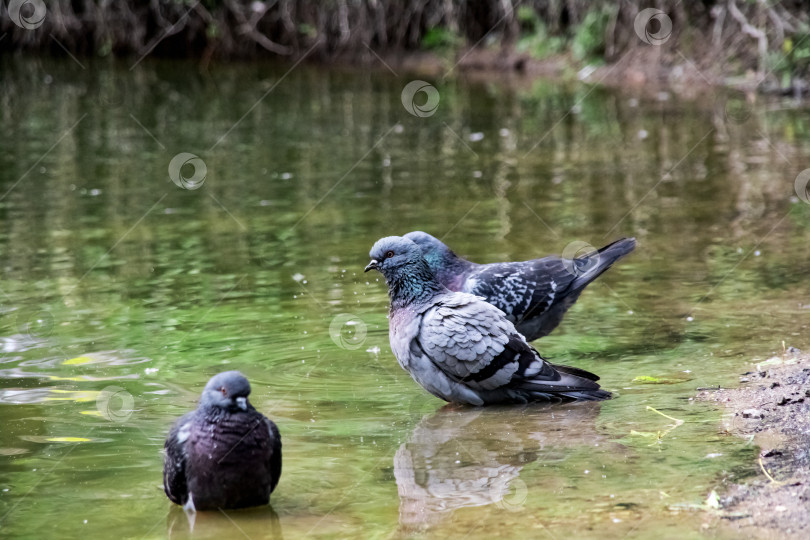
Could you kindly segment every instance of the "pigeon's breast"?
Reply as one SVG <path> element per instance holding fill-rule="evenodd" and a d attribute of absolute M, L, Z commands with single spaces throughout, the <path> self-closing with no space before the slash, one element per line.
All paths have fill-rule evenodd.
<path fill-rule="evenodd" d="M 409 357 L 411 344 L 413 340 L 418 338 L 419 328 L 419 324 L 421 320 L 421 316 L 409 308 L 404 308 L 393 311 L 390 316 L 389 325 L 389 338 L 393 353 L 402 367 L 407 370 L 409 366 Z"/>
<path fill-rule="evenodd" d="M 194 501 L 198 510 L 205 509 L 250 506 L 257 504 L 266 504 L 271 490 L 272 474 L 268 467 L 270 455 L 280 448 L 273 448 L 273 437 L 263 417 L 258 414 L 239 415 L 204 420 L 195 425 L 188 440 L 188 480 L 189 492 L 194 494 Z"/>

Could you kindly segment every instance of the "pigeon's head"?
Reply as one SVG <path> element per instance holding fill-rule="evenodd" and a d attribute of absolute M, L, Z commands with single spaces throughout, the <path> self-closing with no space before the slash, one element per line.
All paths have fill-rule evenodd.
<path fill-rule="evenodd" d="M 420 263 L 423 259 L 421 249 L 413 242 L 405 238 L 397 236 L 389 236 L 379 240 L 374 244 L 369 253 L 371 260 L 365 268 L 366 272 L 373 269 L 378 270 L 387 278 L 394 275 L 401 269 L 405 267 Z M 424 261 L 420 264 L 424 265 Z"/>
<path fill-rule="evenodd" d="M 420 248 L 423 256 L 431 268 L 434 272 L 440 269 L 446 261 L 455 257 L 454 253 L 443 243 L 438 239 L 427 233 L 420 231 L 414 231 L 404 235 L 404 238 L 410 240 Z"/>
<path fill-rule="evenodd" d="M 211 378 L 204 389 L 201 400 L 201 404 L 205 407 L 210 407 L 224 409 L 232 412 L 248 410 L 249 405 L 247 398 L 251 391 L 249 381 L 239 371 L 226 371 L 218 374 Z"/>

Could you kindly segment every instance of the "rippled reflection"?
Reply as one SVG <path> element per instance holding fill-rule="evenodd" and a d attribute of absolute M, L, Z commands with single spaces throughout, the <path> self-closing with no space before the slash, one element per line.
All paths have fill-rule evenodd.
<path fill-rule="evenodd" d="M 568 451 L 575 448 L 588 447 L 601 451 L 608 440 L 596 430 L 595 423 L 602 404 L 590 402 L 558 405 L 536 405 L 514 408 L 459 408 L 449 405 L 422 419 L 413 431 L 408 441 L 399 448 L 394 459 L 394 469 L 400 500 L 400 524 L 402 532 L 422 532 L 445 519 L 447 515 L 460 508 L 495 504 L 506 510 L 516 509 L 526 501 L 528 487 L 519 477 L 523 468 L 538 463 L 558 466 L 566 460 Z"/>
<path fill-rule="evenodd" d="M 219 539 L 245 537 L 257 540 L 284 540 L 282 529 L 279 518 L 271 504 L 263 507 L 235 510 L 187 513 L 180 506 L 173 506 L 169 512 L 166 521 L 166 537 L 177 540 L 186 538 L 203 539 Z"/>

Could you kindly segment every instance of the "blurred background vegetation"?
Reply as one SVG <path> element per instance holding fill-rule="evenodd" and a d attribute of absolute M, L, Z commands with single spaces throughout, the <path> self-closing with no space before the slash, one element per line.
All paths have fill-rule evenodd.
<path fill-rule="evenodd" d="M 193 57 L 202 60 L 267 57 L 329 61 L 378 62 L 378 55 L 393 63 L 405 55 L 424 54 L 459 62 L 473 49 L 491 53 L 484 67 L 523 70 L 527 64 L 563 55 L 567 65 L 616 64 L 655 65 L 665 78 L 672 69 L 698 71 L 703 79 L 722 83 L 735 76 L 756 73 L 769 89 L 797 93 L 806 88 L 810 63 L 810 2 L 803 0 L 704 0 L 700 1 L 598 0 L 490 0 L 471 2 L 460 0 L 162 0 L 140 1 L 68 0 L 15 0 L 21 16 L 38 24 L 37 3 L 47 5 L 47 14 L 35 30 L 16 23 L 5 5 L 0 22 L 0 54 L 30 49 L 55 55 Z M 638 36 L 634 27 L 640 12 L 651 7 L 663 11 L 672 23 L 671 33 L 659 47 L 651 47 Z M 655 18 L 644 31 L 654 34 L 662 32 L 661 22 Z M 472 60 L 466 64 L 480 67 L 483 62 Z"/>

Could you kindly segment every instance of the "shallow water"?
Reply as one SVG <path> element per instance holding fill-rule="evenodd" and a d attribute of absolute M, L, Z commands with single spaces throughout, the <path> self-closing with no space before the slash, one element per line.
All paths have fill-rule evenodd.
<path fill-rule="evenodd" d="M 810 164 L 810 111 L 785 102 L 718 94 L 685 103 L 670 95 L 643 97 L 580 85 L 433 80 L 441 99 L 434 116 L 418 118 L 405 111 L 399 95 L 411 77 L 259 64 L 216 66 L 201 72 L 194 64 L 144 62 L 136 66 L 2 59 L 0 126 L 0 247 L 3 257 L 0 330 L 0 533 L 4 538 L 83 537 L 162 538 L 202 537 L 299 538 L 507 537 L 660 538 L 715 537 L 713 517 L 700 508 L 712 490 L 754 473 L 756 448 L 723 432 L 721 411 L 691 400 L 697 387 L 732 384 L 753 358 L 768 358 L 786 344 L 808 348 L 810 209 L 794 192 L 794 178 Z M 398 366 L 388 347 L 385 288 L 377 274 L 362 274 L 369 247 L 378 237 L 418 229 L 431 232 L 471 259 L 484 262 L 560 253 L 575 239 L 599 246 L 622 235 L 638 237 L 639 249 L 589 287 L 556 332 L 535 345 L 553 360 L 595 371 L 618 397 L 608 402 L 479 410 L 448 407 L 424 392 Z M 241 369 L 253 383 L 252 403 L 275 420 L 284 436 L 284 472 L 270 508 L 198 516 L 192 525 L 161 493 L 162 442 L 173 420 L 193 407 L 208 377 L 225 369 Z M 199 189 L 183 190 L 169 180 L 168 163 L 180 152 L 195 153 L 208 171 Z"/>

